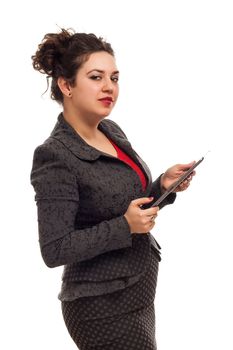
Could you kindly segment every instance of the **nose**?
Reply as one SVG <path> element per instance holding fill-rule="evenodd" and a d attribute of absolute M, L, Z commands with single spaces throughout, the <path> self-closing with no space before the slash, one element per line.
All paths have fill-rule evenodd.
<path fill-rule="evenodd" d="M 104 80 L 104 83 L 102 89 L 104 91 L 106 91 L 110 93 L 113 93 L 114 89 L 114 84 L 111 79 L 107 78 Z"/>

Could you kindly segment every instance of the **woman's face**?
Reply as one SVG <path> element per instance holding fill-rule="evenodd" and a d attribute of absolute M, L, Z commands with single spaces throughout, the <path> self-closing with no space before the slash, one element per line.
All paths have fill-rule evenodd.
<path fill-rule="evenodd" d="M 89 58 L 81 67 L 78 71 L 76 77 L 75 86 L 71 88 L 73 106 L 75 110 L 80 116 L 85 117 L 85 116 L 90 117 L 94 116 L 101 117 L 108 116 L 112 110 L 117 100 L 119 92 L 118 82 L 119 74 L 114 57 L 106 52 L 102 51 L 100 52 L 92 53 Z"/>

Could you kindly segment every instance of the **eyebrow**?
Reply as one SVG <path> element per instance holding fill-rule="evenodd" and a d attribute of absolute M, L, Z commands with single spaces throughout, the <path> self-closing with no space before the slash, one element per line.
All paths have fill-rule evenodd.
<path fill-rule="evenodd" d="M 92 71 L 87 72 L 87 74 L 92 73 L 90 72 L 96 71 L 100 73 L 104 73 L 104 71 L 103 70 L 95 69 L 90 70 Z M 119 74 L 119 71 L 115 71 L 113 72 L 111 73 L 113 74 Z"/>

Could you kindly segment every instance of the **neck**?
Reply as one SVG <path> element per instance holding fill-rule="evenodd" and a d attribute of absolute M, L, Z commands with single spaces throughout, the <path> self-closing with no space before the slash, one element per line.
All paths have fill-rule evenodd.
<path fill-rule="evenodd" d="M 98 128 L 98 125 L 101 120 L 97 120 L 96 118 L 90 117 L 91 118 L 79 116 L 74 113 L 69 112 L 65 109 L 64 108 L 63 115 L 65 119 L 74 129 L 80 136 L 87 140 L 96 140 L 100 132 Z"/>

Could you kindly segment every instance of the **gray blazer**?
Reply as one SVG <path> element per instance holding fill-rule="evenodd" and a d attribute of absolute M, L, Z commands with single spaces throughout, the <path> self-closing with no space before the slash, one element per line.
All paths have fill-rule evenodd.
<path fill-rule="evenodd" d="M 86 143 L 64 118 L 62 112 L 58 117 L 56 125 L 48 138 L 34 150 L 31 174 L 31 184 L 34 186 L 38 217 L 39 242 L 42 256 L 46 265 L 52 267 L 64 265 L 62 293 L 58 297 L 62 300 L 70 300 L 80 296 L 95 295 L 123 288 L 138 281 L 146 270 L 149 262 L 151 245 L 156 250 L 160 261 L 159 251 L 160 247 L 149 231 L 147 234 L 131 234 L 128 223 L 124 215 L 131 201 L 140 197 L 154 196 L 154 201 L 161 195 L 160 184 L 160 177 L 152 182 L 152 177 L 149 168 L 132 147 L 126 136 L 117 123 L 109 119 L 104 119 L 99 123 L 98 128 L 121 149 L 129 155 L 142 170 L 146 177 L 147 185 L 144 191 L 138 174 L 127 164 L 121 160 L 98 150 Z M 176 194 L 172 193 L 161 203 L 160 208 L 175 201 Z"/>

